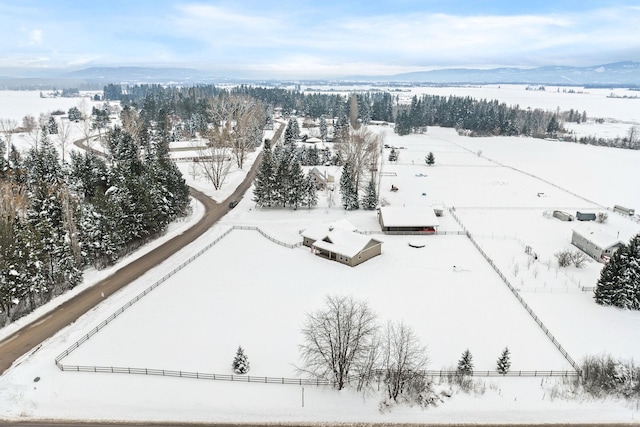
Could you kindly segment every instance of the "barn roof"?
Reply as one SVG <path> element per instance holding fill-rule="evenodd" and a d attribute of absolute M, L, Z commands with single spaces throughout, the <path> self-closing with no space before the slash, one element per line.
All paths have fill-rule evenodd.
<path fill-rule="evenodd" d="M 594 244 L 601 249 L 605 249 L 624 244 L 624 242 L 598 229 L 586 228 L 579 229 L 574 229 L 573 232 L 579 235 L 588 240 Z"/>
<path fill-rule="evenodd" d="M 404 207 L 386 206 L 379 208 L 381 217 L 381 220 L 384 227 L 435 227 L 439 226 L 439 221 L 432 207 Z"/>

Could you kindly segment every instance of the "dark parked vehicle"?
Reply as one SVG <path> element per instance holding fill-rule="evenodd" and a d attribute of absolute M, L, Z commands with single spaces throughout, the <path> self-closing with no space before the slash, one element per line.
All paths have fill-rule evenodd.
<path fill-rule="evenodd" d="M 232 200 L 229 204 L 229 208 L 233 209 L 233 208 L 237 206 L 238 202 L 237 200 Z"/>

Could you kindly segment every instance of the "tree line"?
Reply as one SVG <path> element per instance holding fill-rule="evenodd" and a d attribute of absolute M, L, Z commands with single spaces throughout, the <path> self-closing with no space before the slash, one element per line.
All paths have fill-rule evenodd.
<path fill-rule="evenodd" d="M 85 152 L 72 152 L 69 160 L 62 161 L 47 128 L 43 128 L 28 151 L 21 153 L 14 149 L 8 161 L 3 155 L 0 165 L 0 323 L 6 324 L 81 283 L 84 267 L 91 266 L 101 268 L 114 263 L 127 253 L 164 232 L 171 221 L 187 213 L 189 202 L 188 188 L 179 170 L 169 158 L 168 133 L 162 122 L 154 124 L 137 120 L 138 126 L 113 128 L 104 135 L 104 159 L 92 150 Z"/>

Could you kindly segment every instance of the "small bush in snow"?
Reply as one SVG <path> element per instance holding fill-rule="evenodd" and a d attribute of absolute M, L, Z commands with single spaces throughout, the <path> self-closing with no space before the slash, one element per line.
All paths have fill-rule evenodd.
<path fill-rule="evenodd" d="M 555 256 L 558 263 L 559 267 L 567 267 L 571 265 L 572 263 L 572 255 L 570 251 L 568 250 L 564 250 L 557 252 L 553 255 Z"/>
<path fill-rule="evenodd" d="M 599 223 L 606 223 L 608 219 L 608 213 L 604 212 L 601 212 L 597 213 L 596 221 Z"/>
<path fill-rule="evenodd" d="M 581 251 L 577 250 L 572 253 L 571 254 L 571 260 L 574 266 L 578 268 L 582 268 L 587 261 L 587 256 Z"/>

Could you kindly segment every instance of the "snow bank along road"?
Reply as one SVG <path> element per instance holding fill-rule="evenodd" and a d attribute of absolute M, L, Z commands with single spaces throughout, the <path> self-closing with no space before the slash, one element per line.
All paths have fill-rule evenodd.
<path fill-rule="evenodd" d="M 175 253 L 192 242 L 204 233 L 215 223 L 230 210 L 227 203 L 231 200 L 239 200 L 249 188 L 262 158 L 262 153 L 259 154 L 244 180 L 229 198 L 221 203 L 217 203 L 199 191 L 191 188 L 191 195 L 204 205 L 205 211 L 203 218 L 186 231 L 118 270 L 114 273 L 61 305 L 52 312 L 48 313 L 33 321 L 0 342 L 0 375 L 6 371 L 12 364 L 22 356 L 33 349 L 37 350 L 42 342 L 76 320 L 103 300 L 167 259 Z"/>

